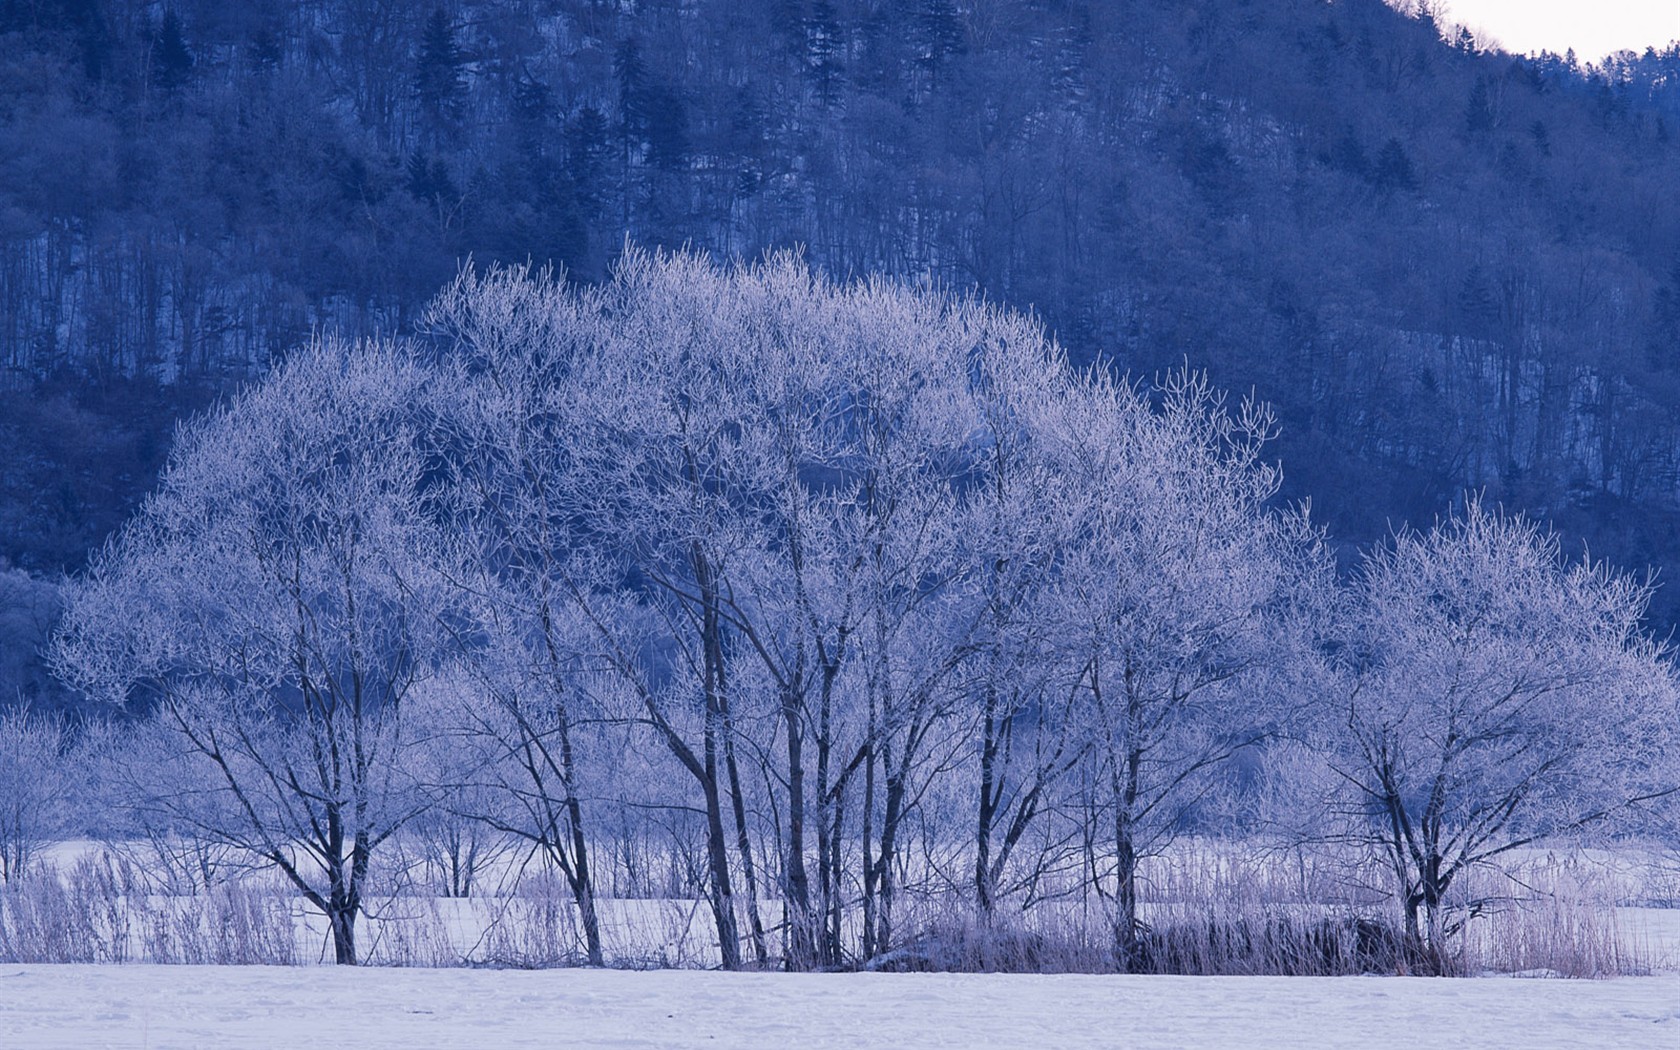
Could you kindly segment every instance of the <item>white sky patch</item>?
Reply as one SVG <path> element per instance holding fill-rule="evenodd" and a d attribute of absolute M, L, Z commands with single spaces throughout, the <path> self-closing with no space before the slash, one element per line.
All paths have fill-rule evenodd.
<path fill-rule="evenodd" d="M 1445 0 L 1441 22 L 1466 25 L 1496 40 L 1507 51 L 1519 54 L 1548 50 L 1561 55 L 1572 47 L 1582 62 L 1595 61 L 1619 49 L 1642 51 L 1648 46 L 1660 49 L 1680 38 L 1680 0 Z"/>

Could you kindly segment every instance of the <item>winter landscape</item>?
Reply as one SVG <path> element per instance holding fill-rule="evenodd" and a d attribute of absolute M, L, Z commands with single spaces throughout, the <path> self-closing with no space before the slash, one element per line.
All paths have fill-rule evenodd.
<path fill-rule="evenodd" d="M 1680 451 L 1680 47 L 1519 55 L 1422 0 L 1114 0 L 504 0 L 500 2 L 0 0 L 0 1046 L 1161 1046 L 1680 1046 Z"/>

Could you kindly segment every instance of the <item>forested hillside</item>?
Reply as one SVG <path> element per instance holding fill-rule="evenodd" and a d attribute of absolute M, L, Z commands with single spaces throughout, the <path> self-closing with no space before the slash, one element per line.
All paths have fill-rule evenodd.
<path fill-rule="evenodd" d="M 917 275 L 1039 313 L 1076 359 L 1148 378 L 1185 361 L 1278 407 L 1286 497 L 1308 496 L 1339 542 L 1366 543 L 1402 519 L 1425 524 L 1468 487 L 1545 519 L 1625 566 L 1680 564 L 1680 208 L 1674 52 L 1621 57 L 1600 67 L 1479 52 L 1475 41 L 1376 0 L 642 0 L 507 0 L 433 5 L 402 0 L 181 0 L 0 0 L 0 560 L 38 573 L 76 567 L 154 482 L 175 420 L 262 371 L 318 329 L 403 331 L 464 260 L 552 262 L 585 282 L 601 279 L 627 240 L 748 256 L 793 244 L 829 273 Z M 1661 621 L 1679 605 L 1672 586 L 1655 603 Z"/>

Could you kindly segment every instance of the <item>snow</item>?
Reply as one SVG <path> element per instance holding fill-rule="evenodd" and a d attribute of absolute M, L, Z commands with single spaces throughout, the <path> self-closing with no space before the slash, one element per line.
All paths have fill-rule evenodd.
<path fill-rule="evenodd" d="M 468 1047 L 796 1047 L 807 1050 L 835 1047 L 1257 1047 L 1680 1047 L 1680 981 L 1665 976 L 1599 981 L 1385 978 L 1216 978 L 917 974 L 759 974 L 697 971 L 481 970 L 15 965 L 0 968 L 0 1045 L 12 1050 L 123 1048 L 357 1047 L 362 1050 Z"/>

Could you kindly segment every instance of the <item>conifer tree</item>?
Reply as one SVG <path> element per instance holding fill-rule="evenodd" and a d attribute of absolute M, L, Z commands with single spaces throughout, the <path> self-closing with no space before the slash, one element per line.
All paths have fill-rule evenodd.
<path fill-rule="evenodd" d="M 190 77 L 195 61 L 186 43 L 182 23 L 173 10 L 166 10 L 152 49 L 152 69 L 155 82 L 166 91 L 175 92 L 184 86 Z"/>
<path fill-rule="evenodd" d="M 1397 139 L 1391 137 L 1384 145 L 1377 156 L 1373 172 L 1373 180 L 1378 190 L 1384 193 L 1399 191 L 1415 191 L 1418 185 L 1415 170 L 1403 146 Z"/>
<path fill-rule="evenodd" d="M 415 77 L 415 87 L 421 116 L 427 135 L 434 140 L 451 134 L 458 128 L 465 89 L 462 74 L 464 59 L 448 15 L 442 8 L 436 8 L 428 18 L 422 36 Z"/>

